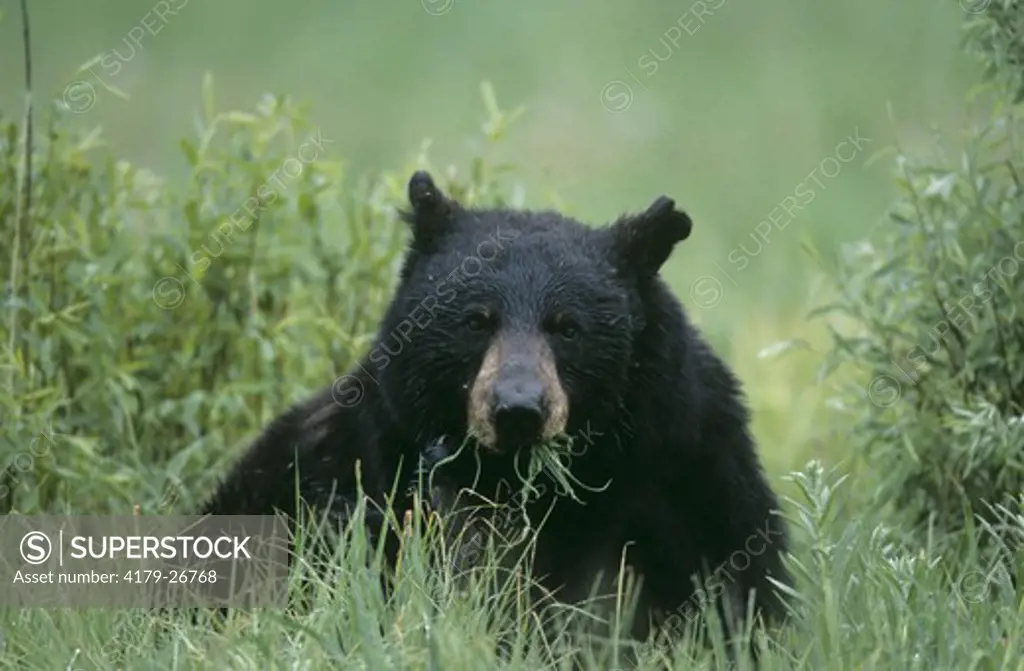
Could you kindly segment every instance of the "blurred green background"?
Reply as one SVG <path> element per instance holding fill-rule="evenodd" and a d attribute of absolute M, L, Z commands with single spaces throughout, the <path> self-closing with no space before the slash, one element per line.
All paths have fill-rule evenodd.
<path fill-rule="evenodd" d="M 186 174 L 177 140 L 193 134 L 204 72 L 215 74 L 219 107 L 248 109 L 266 91 L 289 93 L 310 103 L 309 116 L 352 172 L 375 171 L 404 162 L 429 137 L 434 163 L 466 170 L 483 117 L 480 81 L 491 80 L 504 107 L 526 107 L 498 158 L 516 162 L 528 206 L 554 205 L 595 224 L 644 206 L 661 193 L 672 195 L 695 218 L 695 231 L 671 259 L 664 273 L 716 345 L 744 379 L 755 411 L 756 428 L 769 468 L 776 473 L 828 448 L 825 391 L 813 383 L 814 353 L 762 360 L 757 353 L 774 341 L 793 337 L 821 343 L 822 329 L 805 321 L 805 311 L 824 300 L 815 264 L 800 249 L 805 238 L 827 251 L 865 236 L 895 196 L 891 157 L 873 162 L 868 158 L 898 140 L 909 153 L 929 145 L 933 125 L 952 140 L 969 118 L 964 96 L 978 73 L 958 46 L 965 13 L 955 3 L 791 0 L 781 4 L 736 0 L 683 3 L 651 0 L 611 3 L 469 0 L 348 1 L 170 0 L 165 3 L 107 0 L 101 3 L 31 2 L 36 100 L 61 99 L 68 85 L 82 79 L 96 92 L 95 102 L 84 105 L 82 84 L 67 92 L 82 126 L 99 126 L 118 155 L 173 178 Z M 812 198 L 783 230 L 774 227 L 760 243 L 751 236 L 762 221 L 835 151 L 840 142 L 856 132 L 870 141 L 833 177 L 820 177 Z M 21 40 L 15 2 L 8 0 L 0 27 L 0 108 L 17 115 L 22 105 Z M 122 66 L 77 73 L 79 64 L 116 49 Z M 750 263 L 742 269 L 728 258 L 743 244 Z"/>

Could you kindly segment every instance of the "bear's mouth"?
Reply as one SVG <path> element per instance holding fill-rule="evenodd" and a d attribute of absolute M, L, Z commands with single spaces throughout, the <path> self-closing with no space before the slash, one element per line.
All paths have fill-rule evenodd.
<path fill-rule="evenodd" d="M 510 405 L 506 407 L 499 406 L 493 414 L 493 421 L 495 437 L 493 444 L 494 450 L 501 453 L 509 453 L 524 449 L 528 449 L 540 441 L 546 412 L 542 407 L 534 408 L 528 405 Z"/>
<path fill-rule="evenodd" d="M 502 424 L 500 430 L 497 426 L 487 427 L 491 430 L 480 431 L 471 427 L 467 431 L 468 437 L 484 452 L 494 455 L 512 455 L 522 451 L 528 451 L 543 443 L 540 431 L 533 428 L 529 422 L 519 425 L 510 427 Z"/>

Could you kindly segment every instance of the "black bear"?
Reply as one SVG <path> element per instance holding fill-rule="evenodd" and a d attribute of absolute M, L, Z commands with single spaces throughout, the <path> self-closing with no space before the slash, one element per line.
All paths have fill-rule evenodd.
<path fill-rule="evenodd" d="M 473 450 L 439 467 L 449 484 L 492 494 L 515 477 L 514 455 L 560 435 L 585 437 L 571 464 L 574 479 L 600 486 L 551 502 L 533 501 L 530 510 L 546 510 L 533 549 L 533 575 L 565 602 L 588 598 L 597 577 L 617 574 L 623 558 L 641 582 L 634 634 L 646 636 L 653 621 L 689 616 L 705 599 L 731 600 L 743 617 L 752 592 L 754 609 L 770 620 L 783 615 L 783 604 L 769 578 L 789 582 L 782 560 L 788 535 L 754 448 L 739 382 L 692 325 L 658 272 L 677 243 L 691 235 L 692 220 L 664 195 L 639 214 L 623 216 L 606 228 L 593 228 L 557 213 L 465 207 L 442 192 L 427 173 L 419 170 L 408 181 L 409 211 L 402 214 L 413 232 L 394 295 L 373 346 L 348 375 L 273 421 L 232 471 L 203 511 L 207 514 L 295 514 L 297 498 L 343 521 L 357 501 L 356 461 L 364 493 L 382 507 L 397 481 L 413 481 L 427 447 L 442 442 L 472 444 Z M 717 576 L 718 587 L 695 588 L 693 576 Z M 394 509 L 412 507 L 411 496 L 400 488 Z M 370 523 L 372 533 L 385 533 L 381 519 Z"/>

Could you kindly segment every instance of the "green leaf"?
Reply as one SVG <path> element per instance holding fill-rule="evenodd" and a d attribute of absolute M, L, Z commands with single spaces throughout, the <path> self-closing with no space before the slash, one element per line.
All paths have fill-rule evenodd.
<path fill-rule="evenodd" d="M 198 153 L 194 145 L 188 139 L 181 139 L 179 145 L 190 167 L 193 168 L 197 167 L 199 163 Z"/>
<path fill-rule="evenodd" d="M 235 110 L 223 113 L 220 118 L 221 118 L 233 124 L 248 125 L 254 125 L 259 122 L 259 118 L 255 115 Z"/>
<path fill-rule="evenodd" d="M 213 125 L 217 117 L 213 91 L 214 81 L 212 72 L 206 71 L 204 74 L 202 84 L 202 97 L 204 116 L 205 122 L 207 126 Z"/>
<path fill-rule="evenodd" d="M 776 358 L 787 352 L 794 350 L 799 350 L 814 351 L 813 347 L 805 339 L 790 339 L 776 342 L 761 349 L 757 354 L 757 359 L 767 359 Z"/>
<path fill-rule="evenodd" d="M 944 199 L 949 199 L 958 176 L 954 173 L 949 173 L 940 178 L 931 178 L 928 186 L 923 193 L 927 197 L 931 197 L 938 196 Z"/>
<path fill-rule="evenodd" d="M 863 164 L 864 169 L 869 168 L 877 162 L 888 156 L 898 156 L 899 152 L 897 147 L 893 145 L 886 145 L 870 154 Z"/>

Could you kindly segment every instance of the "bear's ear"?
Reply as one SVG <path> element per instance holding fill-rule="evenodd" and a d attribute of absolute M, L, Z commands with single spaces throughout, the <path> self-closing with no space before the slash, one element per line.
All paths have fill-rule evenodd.
<path fill-rule="evenodd" d="M 413 233 L 413 246 L 418 249 L 425 250 L 429 248 L 438 240 L 447 234 L 454 226 L 455 214 L 460 207 L 458 203 L 445 195 L 436 185 L 431 175 L 427 171 L 419 170 L 412 175 L 408 184 L 408 199 L 412 210 L 401 213 L 402 219 L 410 225 Z"/>
<path fill-rule="evenodd" d="M 643 213 L 621 217 L 610 227 L 613 249 L 618 264 L 625 270 L 633 272 L 642 277 L 650 277 L 656 275 L 674 249 L 675 244 L 687 238 L 692 231 L 692 221 L 687 214 L 675 208 L 675 202 L 666 196 L 660 196 Z"/>

